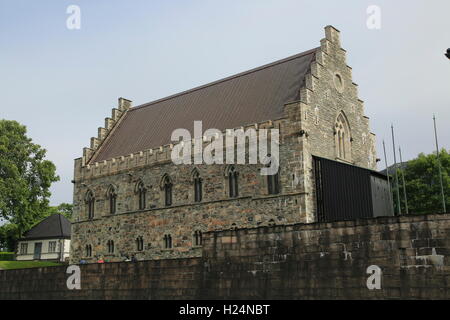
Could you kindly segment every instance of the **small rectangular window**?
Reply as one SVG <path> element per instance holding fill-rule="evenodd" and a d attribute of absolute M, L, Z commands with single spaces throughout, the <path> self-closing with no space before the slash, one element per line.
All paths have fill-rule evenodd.
<path fill-rule="evenodd" d="M 28 244 L 26 243 L 22 243 L 20 249 L 20 254 L 27 254 L 28 250 Z"/>
<path fill-rule="evenodd" d="M 56 243 L 57 245 L 56 241 L 53 241 L 49 242 L 49 253 L 55 253 L 56 251 Z"/>

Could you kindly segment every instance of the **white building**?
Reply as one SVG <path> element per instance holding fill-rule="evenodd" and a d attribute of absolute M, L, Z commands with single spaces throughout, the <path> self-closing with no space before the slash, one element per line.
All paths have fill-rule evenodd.
<path fill-rule="evenodd" d="M 71 222 L 61 214 L 54 214 L 45 219 L 25 233 L 24 237 L 18 241 L 16 260 L 20 261 L 33 260 L 60 261 L 64 261 L 69 258 L 70 250 L 71 226 Z"/>

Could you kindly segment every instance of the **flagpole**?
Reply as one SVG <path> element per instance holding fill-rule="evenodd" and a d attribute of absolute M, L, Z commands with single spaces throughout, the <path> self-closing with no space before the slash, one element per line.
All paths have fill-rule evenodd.
<path fill-rule="evenodd" d="M 438 137 L 437 133 L 436 118 L 434 114 L 433 116 L 434 128 L 435 136 L 436 150 L 437 154 L 437 158 L 439 173 L 440 183 L 442 200 L 443 210 L 444 213 L 446 213 L 446 204 L 444 191 L 443 184 L 442 175 L 440 159 L 440 155 L 438 143 Z"/>
<path fill-rule="evenodd" d="M 383 139 L 383 148 L 385 161 L 386 167 L 387 178 L 389 189 L 389 199 L 391 208 L 393 213 L 395 214 L 393 206 L 392 191 L 392 189 L 390 181 L 390 176 L 388 164 L 387 159 L 385 144 L 385 142 Z"/>
<path fill-rule="evenodd" d="M 400 164 L 401 168 L 402 178 L 403 190 L 404 194 L 405 206 L 406 214 L 409 214 L 409 212 L 407 198 L 406 188 L 405 179 L 403 167 L 403 163 L 402 156 L 401 147 L 399 147 Z"/>
<path fill-rule="evenodd" d="M 399 183 L 398 174 L 396 156 L 395 140 L 394 135 L 394 128 L 392 123 L 391 127 L 392 139 L 393 146 L 394 162 L 395 178 L 396 182 L 397 196 L 398 214 L 401 215 L 401 209 L 400 198 Z"/>

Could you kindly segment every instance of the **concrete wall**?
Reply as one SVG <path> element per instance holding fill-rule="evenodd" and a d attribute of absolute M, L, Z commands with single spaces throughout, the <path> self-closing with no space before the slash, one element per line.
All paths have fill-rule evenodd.
<path fill-rule="evenodd" d="M 450 299 L 450 214 L 425 216 L 381 218 L 367 220 L 321 224 L 277 226 L 206 233 L 201 258 L 174 259 L 146 261 L 135 263 L 120 263 L 81 265 L 81 290 L 69 291 L 66 286 L 66 267 L 60 267 L 22 270 L 0 271 L 0 299 L 94 299 L 332 299 Z M 367 268 L 374 264 L 382 269 L 381 290 L 369 290 L 366 284 L 368 277 Z"/>

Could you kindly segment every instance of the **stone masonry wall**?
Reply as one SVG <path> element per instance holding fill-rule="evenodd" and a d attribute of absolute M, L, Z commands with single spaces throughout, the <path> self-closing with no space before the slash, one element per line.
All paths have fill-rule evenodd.
<path fill-rule="evenodd" d="M 210 233 L 206 239 L 203 251 L 208 271 L 204 277 L 205 296 L 214 299 L 383 299 L 450 299 L 450 214 L 425 216 L 381 218 L 356 221 L 303 225 L 282 226 Z M 368 267 L 374 265 L 382 269 L 381 290 L 368 290 L 366 283 L 369 276 L 366 272 Z"/>
<path fill-rule="evenodd" d="M 125 256 L 134 254 L 138 259 L 151 259 L 201 256 L 201 249 L 193 245 L 194 232 L 198 230 L 203 232 L 227 229 L 235 227 L 252 227 L 273 224 L 290 224 L 303 221 L 305 209 L 301 204 L 304 191 L 295 183 L 292 177 L 290 165 L 299 154 L 298 146 L 294 145 L 292 141 L 286 141 L 280 148 L 280 181 L 281 191 L 279 195 L 268 195 L 267 178 L 260 175 L 261 165 L 235 165 L 239 175 L 239 198 L 230 198 L 228 194 L 228 180 L 226 176 L 226 165 L 173 165 L 170 161 L 160 162 L 156 164 L 139 166 L 133 169 L 120 171 L 113 174 L 104 174 L 94 178 L 81 178 L 75 183 L 74 202 L 75 221 L 72 226 L 71 261 L 78 262 L 81 258 L 90 261 L 103 257 L 110 261 L 121 261 Z M 165 175 L 170 175 L 173 185 L 173 205 L 169 207 L 164 206 L 164 192 L 161 186 L 161 178 Z M 199 203 L 194 203 L 194 189 L 192 175 L 194 168 L 198 170 L 203 180 L 203 200 Z M 96 198 L 94 219 L 89 220 L 87 216 L 87 207 L 84 197 L 89 189 L 93 192 Z M 138 195 L 135 191 L 136 186 L 141 180 L 147 189 L 146 206 L 145 210 L 138 210 Z M 112 184 L 117 193 L 117 210 L 115 214 L 109 214 L 109 202 L 107 198 L 107 190 Z M 163 237 L 167 234 L 172 235 L 173 249 L 164 249 Z M 134 241 L 138 237 L 144 237 L 144 250 L 139 252 Z M 107 240 L 113 240 L 115 245 L 115 254 L 107 254 Z M 85 245 L 92 245 L 93 256 L 89 258 L 85 256 Z"/>
<path fill-rule="evenodd" d="M 158 260 L 135 263 L 114 263 L 81 265 L 81 290 L 68 290 L 66 283 L 69 274 L 66 273 L 67 266 L 16 270 L 0 271 L 0 300 L 16 300 L 83 299 L 101 300 L 122 299 L 138 300 L 147 299 L 167 300 L 180 299 L 193 299 L 198 293 L 199 286 L 202 282 L 202 261 L 198 258 L 185 259 Z"/>
<path fill-rule="evenodd" d="M 66 286 L 67 275 L 64 267 L 0 271 L 0 299 L 450 299 L 450 214 L 438 215 L 393 217 L 355 221 L 315 224 L 301 224 L 210 232 L 205 235 L 201 258 L 170 259 L 147 261 L 81 265 L 81 290 L 68 290 Z M 380 290 L 369 290 L 366 284 L 368 277 L 367 268 L 375 264 L 382 270 Z"/>
<path fill-rule="evenodd" d="M 375 135 L 370 132 L 369 118 L 365 116 L 364 103 L 358 96 L 358 85 L 353 82 L 352 69 L 346 62 L 346 52 L 341 45 L 340 32 L 332 26 L 325 27 L 326 37 L 321 40 L 321 45 L 317 52 L 315 61 L 311 64 L 311 72 L 307 74 L 305 86 L 301 91 L 301 99 L 298 114 L 301 114 L 300 127 L 305 133 L 300 139 L 302 154 L 302 167 L 301 176 L 304 190 L 309 190 L 305 198 L 308 215 L 308 221 L 315 222 L 316 201 L 315 194 L 314 172 L 312 157 L 317 156 L 339 161 L 365 168 L 376 170 L 377 157 L 375 147 Z M 348 149 L 349 158 L 338 158 L 335 126 L 337 118 L 342 113 L 347 120 L 351 130 L 344 139 Z"/>
<path fill-rule="evenodd" d="M 112 109 L 112 117 L 105 119 L 105 128 L 99 128 L 98 137 L 91 139 L 91 148 L 85 148 L 83 157 L 75 161 L 74 182 L 74 221 L 72 233 L 71 262 L 77 262 L 83 259 L 90 261 L 103 257 L 110 261 L 119 261 L 133 254 L 142 259 L 151 259 L 201 256 L 201 250 L 193 245 L 193 236 L 196 231 L 209 232 L 235 227 L 248 228 L 272 224 L 312 223 L 316 221 L 315 210 L 315 190 L 312 163 L 312 155 L 324 157 L 336 160 L 335 138 L 333 134 L 334 124 L 339 113 L 344 112 L 350 126 L 352 140 L 348 135 L 348 144 L 352 146 L 350 164 L 368 168 L 376 168 L 376 159 L 373 136 L 369 130 L 368 118 L 364 117 L 363 102 L 358 99 L 357 85 L 352 82 L 351 68 L 346 65 L 345 50 L 341 48 L 339 32 L 329 25 L 325 30 L 325 36 L 302 86 L 299 101 L 286 101 L 284 108 L 285 117 L 256 124 L 243 124 L 246 128 L 280 129 L 280 195 L 268 195 L 266 178 L 260 175 L 260 165 L 236 165 L 239 175 L 239 198 L 229 199 L 226 173 L 227 165 L 205 165 L 195 166 L 171 164 L 170 156 L 173 146 L 169 145 L 97 163 L 89 163 L 89 158 L 119 123 L 131 105 L 130 101 L 120 98 L 118 108 Z M 192 173 L 196 167 L 203 180 L 203 201 L 195 204 Z M 169 175 L 173 183 L 173 205 L 165 208 L 162 178 Z M 142 180 L 147 190 L 146 208 L 138 211 L 138 198 L 136 186 Z M 88 219 L 85 197 L 89 190 L 95 195 L 95 215 L 93 220 Z M 117 194 L 117 209 L 114 215 L 109 214 L 107 192 L 113 186 Z M 172 236 L 173 248 L 168 250 L 164 248 L 163 241 L 165 235 Z M 137 252 L 135 240 L 138 236 L 144 238 L 144 250 Z M 114 241 L 115 249 L 113 254 L 108 254 L 107 243 L 110 239 Z M 85 245 L 92 246 L 92 257 L 85 257 Z M 335 82 L 338 74 L 342 84 Z"/>

